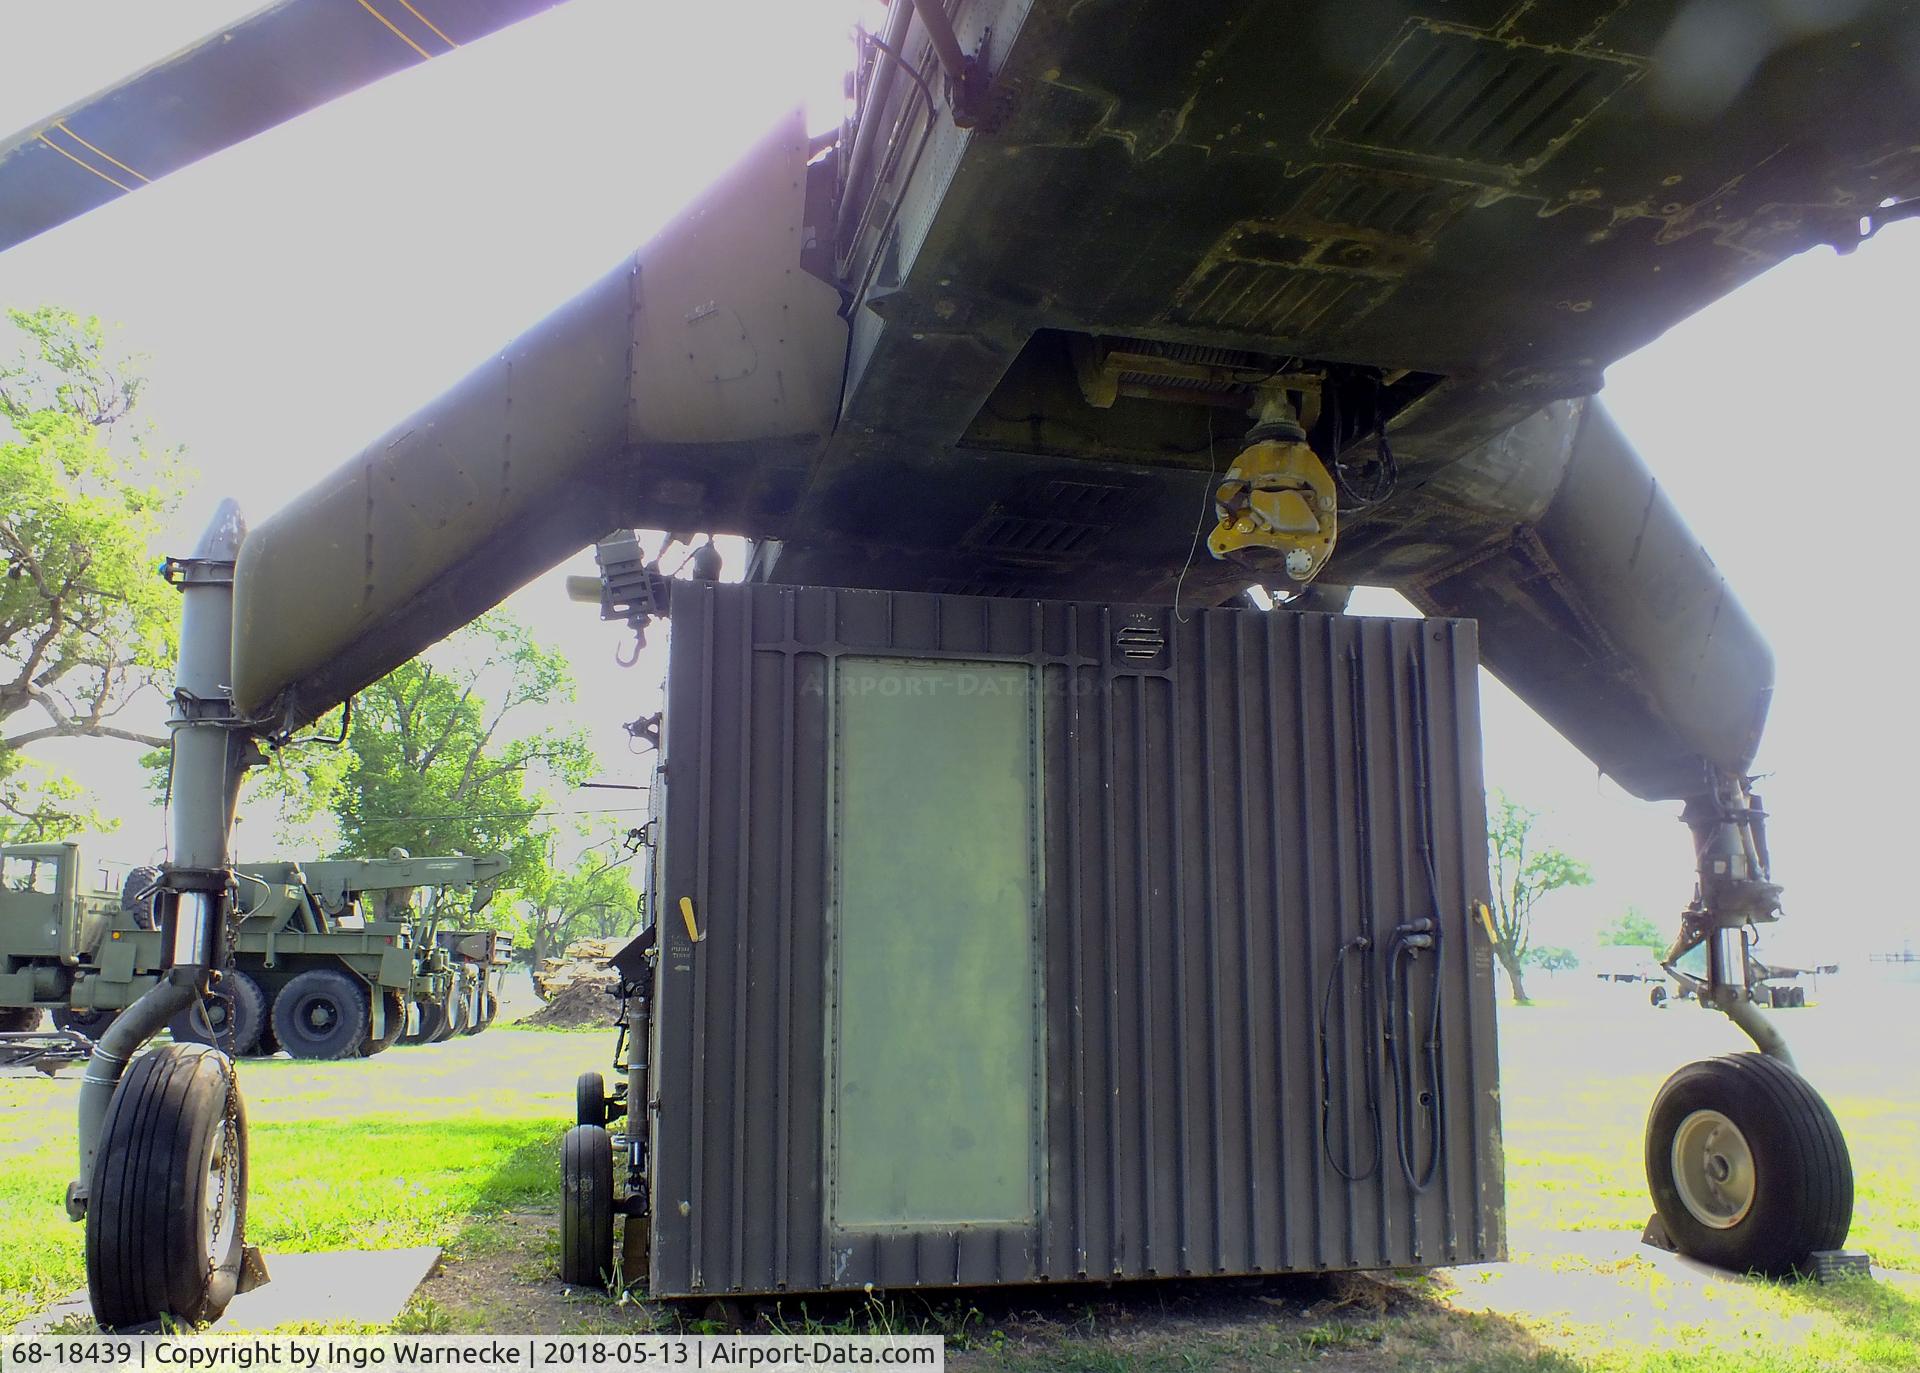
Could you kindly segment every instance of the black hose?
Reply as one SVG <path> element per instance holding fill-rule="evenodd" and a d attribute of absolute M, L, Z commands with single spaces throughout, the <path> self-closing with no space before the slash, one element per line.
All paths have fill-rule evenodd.
<path fill-rule="evenodd" d="M 1431 828 L 1430 757 L 1425 725 L 1427 694 L 1423 664 L 1417 656 L 1409 662 L 1414 735 L 1412 753 L 1418 842 L 1433 914 L 1398 926 L 1390 939 L 1387 954 L 1387 1051 L 1396 1099 L 1396 1146 L 1403 1177 L 1416 1194 L 1431 1186 L 1445 1150 L 1440 1034 L 1444 987 L 1439 887 Z M 1419 1031 L 1409 969 L 1424 949 L 1433 953 L 1432 988 L 1425 1039 L 1419 1050 L 1427 1066 L 1427 1090 L 1418 1092 L 1414 1043 Z M 1417 1167 L 1419 1127 L 1424 1123 L 1431 1147 L 1425 1168 Z M 1404 1043 L 1395 1036 L 1395 1024 L 1404 1019 Z"/>
<path fill-rule="evenodd" d="M 1442 1082 L 1439 1049 L 1442 982 L 1440 974 L 1440 930 L 1437 923 L 1423 919 L 1397 928 L 1390 943 L 1387 958 L 1387 1055 L 1396 1098 L 1396 1151 L 1403 1176 L 1414 1193 L 1425 1192 L 1435 1177 L 1445 1144 L 1441 1126 Z M 1435 970 L 1426 1035 L 1422 1047 L 1427 1073 L 1427 1091 L 1419 1093 L 1412 1046 L 1419 1032 L 1409 970 L 1423 948 L 1433 953 Z M 1431 1145 L 1424 1169 L 1417 1165 L 1420 1127 L 1424 1124 Z M 1404 1042 L 1394 1032 L 1396 1018 L 1404 1018 Z"/>
<path fill-rule="evenodd" d="M 1339 946 L 1323 992 L 1319 1022 L 1321 1093 L 1321 1136 L 1326 1158 L 1338 1175 L 1352 1183 L 1374 1176 L 1380 1165 L 1383 1148 L 1379 1074 L 1375 1057 L 1369 1048 L 1363 1077 L 1372 1156 L 1364 1170 L 1355 1165 L 1349 1145 L 1345 1161 L 1336 1154 L 1332 1134 L 1332 1047 L 1329 1026 L 1330 1011 L 1336 990 L 1341 993 L 1344 1019 L 1345 982 L 1341 975 L 1349 952 L 1361 954 L 1363 1040 L 1378 1020 L 1378 997 L 1370 952 L 1372 942 L 1366 935 L 1358 935 Z"/>

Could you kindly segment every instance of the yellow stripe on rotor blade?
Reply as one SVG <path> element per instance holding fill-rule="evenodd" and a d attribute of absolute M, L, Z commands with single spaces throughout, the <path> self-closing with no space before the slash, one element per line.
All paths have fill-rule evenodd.
<path fill-rule="evenodd" d="M 48 139 L 45 133 L 36 134 L 38 140 L 57 153 L 124 192 L 129 192 L 133 189 Z"/>
<path fill-rule="evenodd" d="M 85 148 L 144 183 L 149 183 L 150 179 L 79 135 L 63 121 L 57 121 L 55 126 Z"/>
<path fill-rule="evenodd" d="M 429 19 L 406 0 L 397 0 L 403 7 L 452 49 L 461 46 L 436 26 Z"/>
<path fill-rule="evenodd" d="M 430 59 L 432 55 L 396 26 L 367 0 L 357 0 L 360 5 L 398 38 L 417 53 L 422 59 Z"/>

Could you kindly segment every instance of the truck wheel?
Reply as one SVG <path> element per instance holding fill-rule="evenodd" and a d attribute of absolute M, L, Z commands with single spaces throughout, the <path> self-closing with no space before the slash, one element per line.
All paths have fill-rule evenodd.
<path fill-rule="evenodd" d="M 560 1225 L 561 1277 L 564 1282 L 581 1286 L 604 1287 L 612 1270 L 613 1232 L 613 1145 L 607 1129 L 596 1125 L 575 1125 L 564 1136 L 562 1161 L 563 1181 Z"/>
<path fill-rule="evenodd" d="M 442 1042 L 464 1033 L 468 1020 L 467 993 L 463 987 L 450 994 L 444 1008 L 445 1019 L 434 1042 Z"/>
<path fill-rule="evenodd" d="M 293 1058 L 335 1060 L 357 1055 L 366 1039 L 370 1015 L 369 991 L 365 984 L 334 969 L 313 969 L 295 976 L 281 991 L 273 1007 L 273 1025 L 278 1042 Z"/>
<path fill-rule="evenodd" d="M 25 1033 L 37 1030 L 41 1026 L 42 1012 L 38 1007 L 0 1007 L 0 1033 Z"/>
<path fill-rule="evenodd" d="M 120 901 L 121 911 L 131 916 L 139 929 L 151 930 L 158 927 L 155 920 L 153 898 L 164 871 L 157 866 L 143 865 L 130 870 L 123 884 Z"/>
<path fill-rule="evenodd" d="M 492 1023 L 498 1008 L 497 998 L 490 992 L 483 992 L 479 999 L 479 1014 L 464 1032 L 469 1035 L 481 1033 Z"/>
<path fill-rule="evenodd" d="M 385 1023 L 384 1032 L 378 1039 L 369 1038 L 363 1051 L 367 1057 L 384 1051 L 398 1041 L 405 1029 L 408 1007 L 406 996 L 399 988 L 381 988 Z"/>
<path fill-rule="evenodd" d="M 403 1044 L 426 1044 L 435 1042 L 443 1036 L 446 1012 L 443 1004 L 425 1000 L 416 1002 L 417 1014 L 414 1029 L 403 1037 Z"/>
<path fill-rule="evenodd" d="M 1754 1052 L 1687 1064 L 1667 1080 L 1654 1101 L 1646 1132 L 1646 1170 L 1654 1207 L 1681 1252 L 1727 1269 L 1783 1276 L 1803 1268 L 1811 1252 L 1841 1248 L 1850 1226 L 1854 1180 L 1847 1146 L 1830 1109 L 1807 1082 L 1783 1064 Z"/>
<path fill-rule="evenodd" d="M 243 1256 L 247 1182 L 247 1131 L 244 1107 L 230 1061 L 220 1052 L 201 1045 L 170 1045 L 137 1057 L 109 1104 L 90 1178 L 85 1243 L 89 1295 L 95 1318 L 107 1329 L 154 1324 L 164 1316 L 194 1324 L 218 1317 L 234 1295 Z"/>
<path fill-rule="evenodd" d="M 53 1025 L 58 1029 L 75 1031 L 95 1040 L 99 1039 L 119 1016 L 118 1010 L 95 1008 L 60 1008 L 52 1012 Z"/>
<path fill-rule="evenodd" d="M 1649 994 L 1650 1005 L 1656 1008 L 1663 1008 L 1670 997 L 1665 984 L 1655 984 Z"/>
<path fill-rule="evenodd" d="M 176 1015 L 169 1026 L 175 1042 L 204 1044 L 219 1048 L 233 1057 L 247 1057 L 257 1053 L 267 1013 L 266 998 L 257 981 L 245 972 L 234 971 L 223 975 L 217 990 L 205 996 Z"/>
<path fill-rule="evenodd" d="M 604 1079 L 600 1073 L 589 1071 L 581 1074 L 576 1081 L 576 1124 L 604 1126 L 608 1122 Z"/>

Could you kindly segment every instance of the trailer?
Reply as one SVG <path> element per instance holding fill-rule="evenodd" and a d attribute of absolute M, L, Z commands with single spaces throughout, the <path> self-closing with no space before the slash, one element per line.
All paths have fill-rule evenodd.
<path fill-rule="evenodd" d="M 471 889 L 476 913 L 486 905 L 506 862 L 500 858 L 394 856 L 376 860 L 336 859 L 237 865 L 234 874 L 240 916 L 230 939 L 230 965 L 209 992 L 175 1013 L 168 1024 L 175 1042 L 209 1044 L 240 1057 L 285 1051 L 295 1058 L 333 1059 L 378 1054 L 411 1030 L 417 1043 L 485 1029 L 497 1007 L 498 980 L 512 949 L 509 937 L 487 930 L 441 930 L 415 900 L 420 889 Z M 55 1057 L 78 1036 L 99 1039 L 128 1006 L 157 984 L 166 966 L 164 936 L 151 911 L 158 870 L 135 868 L 118 892 L 85 888 L 82 850 L 71 842 L 0 847 L 0 1031 L 31 1033 L 48 1010 L 60 1036 L 47 1045 Z"/>

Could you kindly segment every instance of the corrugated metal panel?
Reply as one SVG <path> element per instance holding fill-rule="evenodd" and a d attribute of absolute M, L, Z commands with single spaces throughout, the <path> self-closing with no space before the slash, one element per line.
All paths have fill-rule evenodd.
<path fill-rule="evenodd" d="M 656 1004 L 652 1290 L 660 1295 L 1411 1266 L 1499 1258 L 1505 1244 L 1490 950 L 1468 915 L 1487 887 L 1472 623 L 1065 605 L 901 593 L 676 584 L 666 726 L 660 983 Z M 1032 663 L 1042 680 L 1043 1198 L 1036 1224 L 832 1233 L 824 1200 L 831 849 L 830 711 L 835 659 L 843 655 Z M 1424 1193 L 1404 1179 L 1395 1142 L 1402 1124 L 1386 1051 L 1385 951 L 1396 925 L 1435 913 L 1423 853 L 1423 814 L 1430 827 L 1440 933 L 1441 1152 Z M 1425 954 L 1408 974 L 1419 1022 L 1399 1042 L 1424 1041 L 1434 958 Z M 1431 1142 L 1417 1106 L 1409 1115 L 1416 1170 L 1426 1167 Z M 1372 948 L 1346 957 L 1326 999 L 1340 946 L 1364 932 Z M 700 941 L 672 913 L 685 895 L 695 903 Z M 1379 1083 L 1377 1157 L 1367 1083 Z M 1374 969 L 1376 996 L 1362 995 L 1360 965 Z M 1329 1088 L 1322 1089 L 1323 1012 Z"/>

